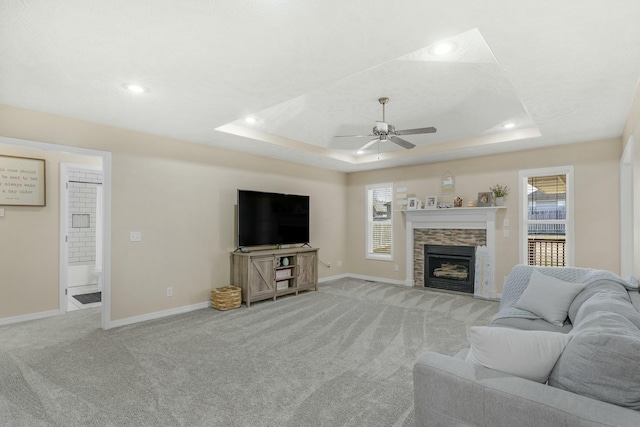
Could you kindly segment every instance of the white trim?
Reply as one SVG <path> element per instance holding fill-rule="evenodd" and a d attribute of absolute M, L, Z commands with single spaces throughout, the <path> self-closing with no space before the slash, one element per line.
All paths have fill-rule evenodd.
<path fill-rule="evenodd" d="M 103 247 L 103 270 L 102 311 L 101 324 L 103 329 L 110 329 L 110 312 L 111 300 L 110 296 L 111 262 L 111 203 L 112 189 L 111 185 L 112 167 L 112 153 L 106 151 L 102 151 L 78 147 L 69 146 L 4 137 L 0 136 L 0 144 L 4 144 L 22 147 L 33 148 L 48 151 L 63 152 L 98 157 L 102 157 L 103 189 L 104 232 Z M 59 235 L 59 240 L 63 237 Z M 57 312 L 61 311 L 59 307 Z"/>
<path fill-rule="evenodd" d="M 366 209 L 365 210 L 365 245 L 366 243 L 365 252 L 365 259 L 383 261 L 394 261 L 394 231 L 393 233 L 395 215 L 394 204 L 394 189 L 392 181 L 391 182 L 383 183 L 366 185 L 365 190 Z M 369 227 L 372 220 L 372 204 L 369 199 L 369 191 L 379 188 L 387 188 L 391 187 L 391 205 L 392 217 L 390 221 L 391 227 L 391 254 L 382 254 L 370 253 L 369 248 L 373 246 L 371 241 L 372 237 Z"/>
<path fill-rule="evenodd" d="M 318 279 L 318 283 L 322 283 L 326 282 L 340 279 L 344 278 L 351 277 L 348 273 L 344 273 L 344 274 L 329 276 L 322 278 Z"/>
<path fill-rule="evenodd" d="M 0 326 L 23 322 L 32 320 L 36 320 L 51 317 L 56 316 L 60 314 L 59 310 L 52 310 L 50 311 L 42 312 L 5 318 L 0 319 Z"/>
<path fill-rule="evenodd" d="M 413 278 L 414 270 L 414 229 L 426 228 L 431 229 L 486 229 L 486 243 L 491 261 L 496 259 L 496 214 L 499 209 L 505 209 L 505 207 L 476 207 L 471 208 L 429 209 L 403 211 L 406 218 L 406 235 L 405 239 L 406 245 L 406 259 L 405 286 L 415 286 Z M 495 262 L 491 262 L 490 273 L 491 280 L 495 279 Z M 494 290 L 492 282 L 488 287 Z"/>
<path fill-rule="evenodd" d="M 393 284 L 398 285 L 406 285 L 405 281 L 378 277 L 369 276 L 357 274 L 347 273 L 343 273 L 345 274 L 336 275 L 322 278 L 318 280 L 318 283 L 322 283 L 340 279 L 347 278 L 352 278 L 371 281 Z"/>
<path fill-rule="evenodd" d="M 210 301 L 204 302 L 171 309 L 134 316 L 117 320 L 110 323 L 110 328 L 114 328 L 133 324 L 145 321 L 154 320 L 178 314 L 181 314 L 211 307 Z"/>
<path fill-rule="evenodd" d="M 634 239 L 635 234 L 634 219 L 634 171 L 633 167 L 634 153 L 634 137 L 632 134 L 628 139 L 620 160 L 620 277 L 628 277 L 634 275 L 634 254 L 635 250 Z"/>
<path fill-rule="evenodd" d="M 575 266 L 574 203 L 574 168 L 572 164 L 566 166 L 521 170 L 519 172 L 519 189 L 518 193 L 519 201 L 519 264 L 528 264 L 527 258 L 528 224 L 528 177 L 535 176 L 566 175 L 567 179 L 566 186 L 566 224 L 565 228 L 566 234 L 566 266 Z M 545 221 L 546 224 L 553 221 Z"/>
<path fill-rule="evenodd" d="M 386 283 L 397 285 L 401 285 L 406 286 L 406 285 L 405 281 L 392 279 L 369 276 L 357 274 L 348 274 L 345 276 L 353 278 L 370 281 Z"/>

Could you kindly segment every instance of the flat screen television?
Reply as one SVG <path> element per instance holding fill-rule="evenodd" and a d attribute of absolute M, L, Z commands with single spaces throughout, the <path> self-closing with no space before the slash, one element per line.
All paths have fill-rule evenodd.
<path fill-rule="evenodd" d="M 237 218 L 238 248 L 244 247 L 285 244 L 300 244 L 309 243 L 309 196 L 273 193 L 244 190 L 238 190 L 237 203 Z"/>

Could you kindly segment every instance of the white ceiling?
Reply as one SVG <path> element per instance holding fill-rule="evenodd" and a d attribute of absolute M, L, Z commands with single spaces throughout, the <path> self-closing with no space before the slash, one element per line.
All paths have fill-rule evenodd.
<path fill-rule="evenodd" d="M 511 0 L 386 0 L 57 0 L 3 0 L 0 4 L 0 103 L 198 143 L 347 172 L 414 164 L 621 136 L 640 75 L 640 0 L 515 1 Z M 385 120 L 399 129 L 435 126 L 438 133 L 402 137 L 417 146 L 408 151 L 387 142 L 372 145 L 364 156 L 354 152 L 371 138 L 333 138 L 337 135 L 370 134 L 375 121 L 383 118 L 379 97 L 389 97 Z M 438 57 L 429 49 L 442 40 L 454 41 L 457 50 Z M 148 93 L 133 94 L 122 87 L 130 81 L 148 87 Z M 512 120 L 518 125 L 509 131 L 501 125 Z M 253 125 L 243 121 L 249 115 L 259 120 Z"/>

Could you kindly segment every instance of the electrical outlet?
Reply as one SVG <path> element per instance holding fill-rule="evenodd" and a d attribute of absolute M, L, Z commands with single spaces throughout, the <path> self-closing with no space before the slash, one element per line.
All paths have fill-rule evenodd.
<path fill-rule="evenodd" d="M 130 234 L 130 241 L 133 242 L 138 242 L 142 240 L 140 231 L 131 231 Z"/>
<path fill-rule="evenodd" d="M 400 265 L 396 264 L 394 266 L 394 271 L 398 272 L 399 270 L 399 266 Z"/>
<path fill-rule="evenodd" d="M 504 229 L 503 232 L 503 237 L 508 238 L 510 234 L 508 229 Z"/>
<path fill-rule="evenodd" d="M 509 219 L 507 218 L 506 217 L 503 221 L 503 225 L 504 227 L 508 227 L 509 225 Z"/>
<path fill-rule="evenodd" d="M 337 267 L 341 267 L 342 266 L 342 262 L 341 260 L 337 260 L 336 265 Z"/>
<path fill-rule="evenodd" d="M 166 289 L 166 293 L 167 297 L 169 297 L 173 296 L 173 288 L 171 287 L 167 287 Z"/>
<path fill-rule="evenodd" d="M 330 269 L 332 267 L 330 261 L 327 265 L 328 268 Z"/>

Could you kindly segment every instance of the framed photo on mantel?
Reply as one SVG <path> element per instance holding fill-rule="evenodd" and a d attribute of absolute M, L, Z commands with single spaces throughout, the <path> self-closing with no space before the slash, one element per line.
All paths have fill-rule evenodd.
<path fill-rule="evenodd" d="M 480 207 L 491 207 L 493 204 L 493 193 L 491 192 L 479 192 L 478 195 L 477 206 Z"/>
<path fill-rule="evenodd" d="M 32 158 L 20 157 L 4 155 L 0 155 L 0 205 L 17 206 L 36 206 L 41 207 L 46 206 L 46 191 L 45 160 Z"/>

